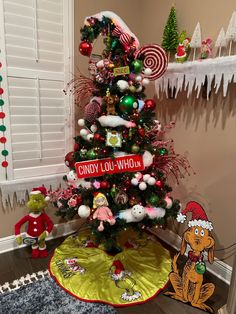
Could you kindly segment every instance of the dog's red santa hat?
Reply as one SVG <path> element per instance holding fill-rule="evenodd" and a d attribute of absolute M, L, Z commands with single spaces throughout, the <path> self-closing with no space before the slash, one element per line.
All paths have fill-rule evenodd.
<path fill-rule="evenodd" d="M 188 202 L 185 209 L 177 215 L 177 220 L 178 222 L 182 223 L 187 219 L 186 214 L 190 212 L 192 213 L 192 219 L 188 222 L 188 226 L 191 227 L 192 227 L 196 226 L 201 227 L 210 231 L 214 229 L 213 228 L 212 222 L 209 221 L 204 209 L 203 208 L 200 204 L 194 201 L 189 201 L 191 202 Z"/>

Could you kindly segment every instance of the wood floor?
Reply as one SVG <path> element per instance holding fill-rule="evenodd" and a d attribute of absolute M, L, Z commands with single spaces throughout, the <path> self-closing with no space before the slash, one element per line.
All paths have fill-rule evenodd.
<path fill-rule="evenodd" d="M 42 270 L 46 270 L 51 256 L 54 250 L 65 238 L 61 238 L 59 239 L 55 239 L 47 242 L 49 253 L 50 251 L 49 257 L 44 259 L 38 259 L 34 260 L 30 258 L 30 248 L 24 248 L 0 254 L 0 286 L 6 282 L 11 282 L 29 273 L 30 274 Z M 200 314 L 205 312 L 195 309 L 188 305 L 174 300 L 160 293 L 160 294 L 150 301 L 144 304 L 125 308 L 117 308 L 118 314 Z M 226 303 L 228 290 L 228 286 L 210 274 L 206 274 L 206 278 L 207 282 L 213 282 L 216 286 L 215 292 L 208 304 L 214 308 L 215 312 Z M 172 255 L 176 252 L 169 248 Z M 181 263 L 185 263 L 183 259 Z"/>

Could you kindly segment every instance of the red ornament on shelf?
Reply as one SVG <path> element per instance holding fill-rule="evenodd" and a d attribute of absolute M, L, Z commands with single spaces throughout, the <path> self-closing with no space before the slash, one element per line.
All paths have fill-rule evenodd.
<path fill-rule="evenodd" d="M 162 188 L 164 187 L 164 182 L 160 180 L 157 180 L 155 184 L 157 187 Z"/>
<path fill-rule="evenodd" d="M 1 96 L 4 92 L 3 88 L 0 88 L 0 94 Z"/>
<path fill-rule="evenodd" d="M 144 110 L 154 110 L 156 108 L 156 104 L 154 100 L 152 99 L 146 99 L 144 103 Z"/>
<path fill-rule="evenodd" d="M 66 166 L 70 168 L 74 167 L 75 163 L 73 153 L 75 152 L 70 152 L 66 154 L 65 158 L 65 162 Z"/>
<path fill-rule="evenodd" d="M 92 46 L 89 42 L 85 41 L 82 41 L 79 46 L 79 50 L 82 55 L 86 56 L 90 56 L 92 51 Z"/>

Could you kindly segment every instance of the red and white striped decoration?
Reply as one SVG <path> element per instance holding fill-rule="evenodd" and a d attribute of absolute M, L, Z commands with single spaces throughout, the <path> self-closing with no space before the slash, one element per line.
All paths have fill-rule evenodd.
<path fill-rule="evenodd" d="M 130 34 L 123 32 L 124 31 L 120 28 L 122 27 L 116 26 L 114 30 L 112 31 L 112 35 L 116 37 L 120 37 L 119 38 L 120 43 L 124 46 L 130 46 L 128 45 L 132 44 L 133 40 L 132 36 Z"/>
<path fill-rule="evenodd" d="M 160 77 L 164 74 L 167 68 L 168 63 L 168 59 L 166 53 L 163 48 L 162 49 L 159 45 L 153 44 L 155 45 L 145 45 L 135 52 L 135 58 L 137 59 L 142 57 L 143 59 L 144 68 L 149 68 L 153 71 L 149 77 L 148 75 L 148 79 L 153 80 L 155 80 Z"/>

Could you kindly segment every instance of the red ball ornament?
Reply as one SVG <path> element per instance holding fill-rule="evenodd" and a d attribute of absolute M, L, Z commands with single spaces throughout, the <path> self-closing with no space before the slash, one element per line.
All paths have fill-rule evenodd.
<path fill-rule="evenodd" d="M 2 163 L 2 167 L 6 168 L 7 166 L 8 168 L 8 162 L 7 161 L 3 161 Z"/>
<path fill-rule="evenodd" d="M 82 55 L 86 56 L 90 56 L 90 55 L 92 51 L 92 46 L 89 42 L 85 41 L 82 41 L 79 46 L 79 50 Z"/>
<path fill-rule="evenodd" d="M 5 144 L 7 140 L 6 137 L 1 137 L 0 139 L 0 143 L 4 144 L 4 142 Z"/>
<path fill-rule="evenodd" d="M 107 181 L 101 181 L 100 184 L 100 188 L 103 189 L 108 189 L 110 187 L 110 183 Z"/>
<path fill-rule="evenodd" d="M 1 96 L 4 92 L 3 88 L 0 88 L 0 94 Z"/>
<path fill-rule="evenodd" d="M 77 195 L 77 205 L 83 204 L 82 203 L 83 200 L 81 195 Z"/>
<path fill-rule="evenodd" d="M 74 167 L 75 163 L 73 153 L 75 152 L 70 152 L 66 154 L 65 158 L 65 162 L 66 166 L 70 168 Z"/>
<path fill-rule="evenodd" d="M 146 99 L 144 103 L 144 110 L 154 110 L 156 108 L 156 104 L 154 100 L 152 99 Z"/>
<path fill-rule="evenodd" d="M 79 146 L 80 147 L 78 143 L 75 143 L 74 146 L 74 151 L 75 151 L 79 150 Z"/>
<path fill-rule="evenodd" d="M 138 128 L 138 133 L 141 137 L 145 137 L 145 129 L 141 127 Z"/>
<path fill-rule="evenodd" d="M 160 180 L 157 180 L 155 184 L 157 187 L 162 188 L 164 187 L 164 182 Z"/>
<path fill-rule="evenodd" d="M 0 112 L 0 119 L 4 119 L 5 117 L 5 113 L 4 112 Z"/>
<path fill-rule="evenodd" d="M 127 189 L 130 188 L 131 184 L 131 180 L 127 179 L 126 181 L 125 179 L 124 185 Z"/>

